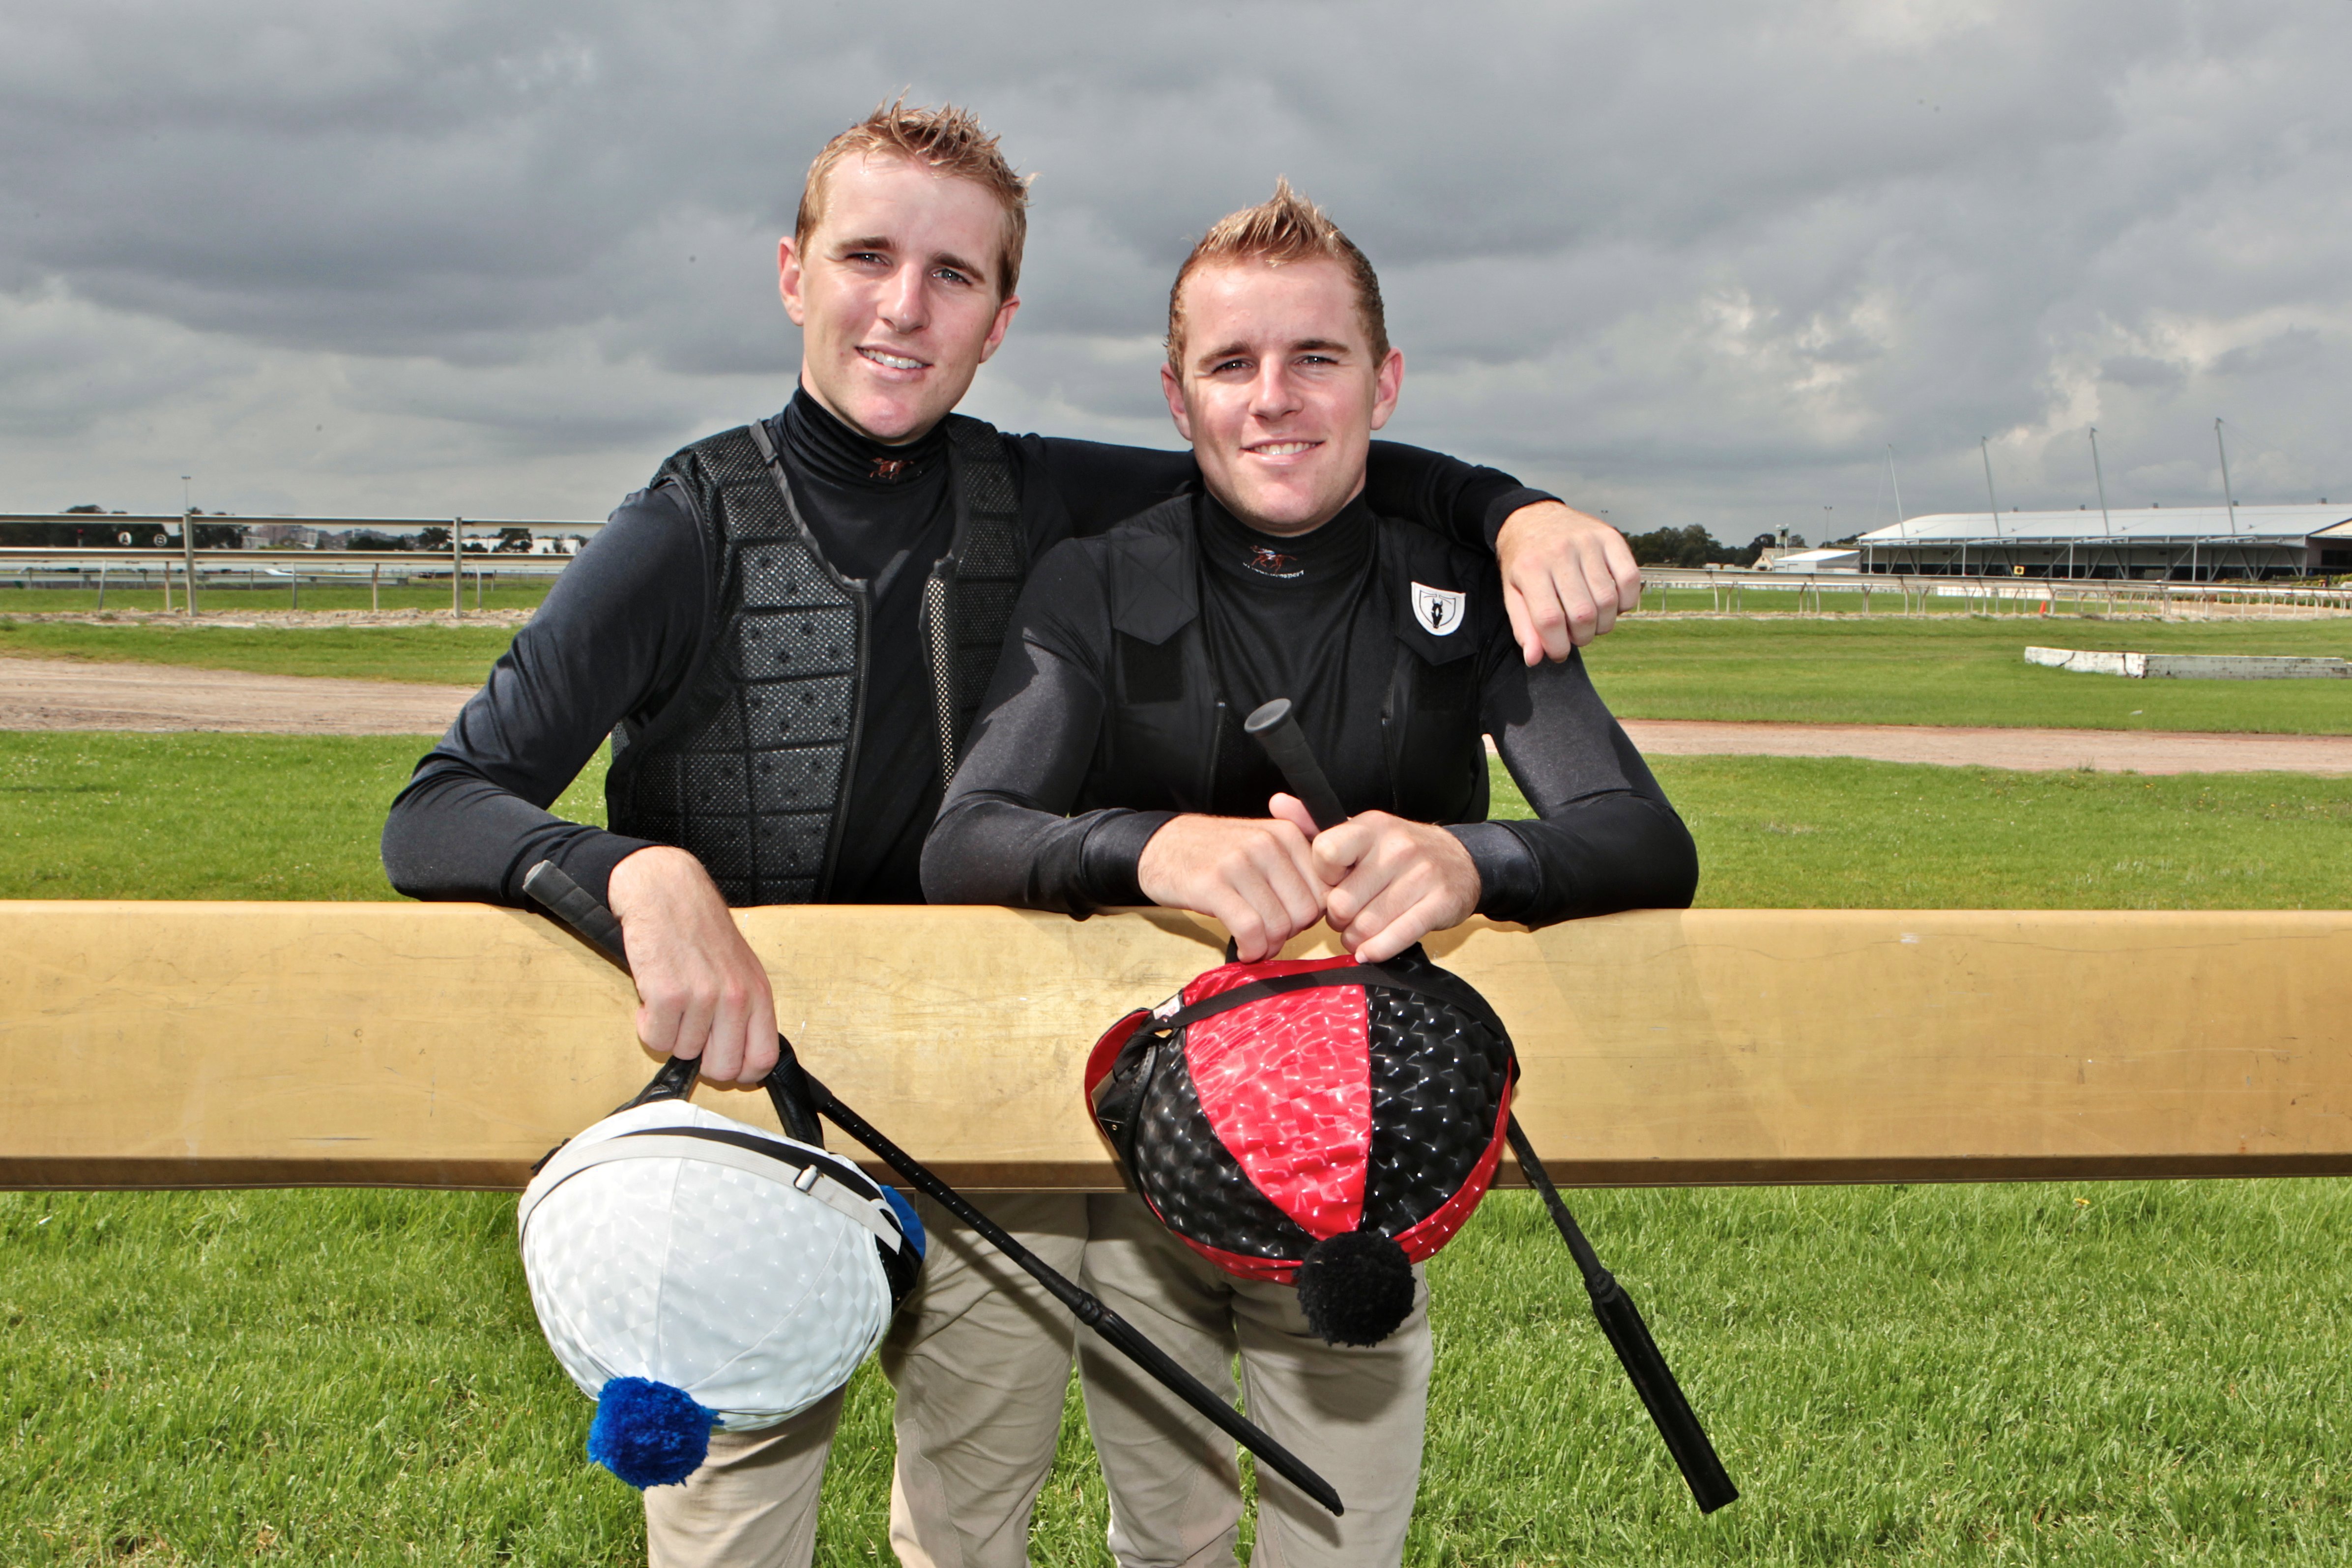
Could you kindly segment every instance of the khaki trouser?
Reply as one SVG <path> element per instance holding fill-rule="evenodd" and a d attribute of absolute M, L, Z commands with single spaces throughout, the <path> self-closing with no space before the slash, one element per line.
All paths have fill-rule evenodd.
<path fill-rule="evenodd" d="M 1025 1274 L 929 1202 L 915 1197 L 929 1240 L 919 1284 L 898 1315 L 879 1355 L 897 1393 L 889 1540 L 905 1568 L 1024 1568 L 1033 1504 L 1051 1469 L 1072 1363 L 1073 1319 Z M 782 1426 L 745 1435 L 714 1434 L 709 1458 L 684 1487 L 651 1488 L 645 1493 L 651 1568 L 803 1568 L 812 1561 L 823 1472 L 842 1398 L 839 1394 Z M 1083 1194 L 982 1194 L 978 1206 L 1067 1278 L 1079 1274 L 1087 1213 Z"/>
<path fill-rule="evenodd" d="M 1395 1333 L 1374 1348 L 1331 1346 L 1307 1330 L 1291 1287 L 1236 1279 L 1199 1257 L 1165 1229 L 1139 1200 L 1125 1194 L 1091 1199 L 1084 1271 L 1086 1287 L 1213 1391 L 1230 1392 L 1237 1353 L 1248 1415 L 1338 1489 L 1347 1510 L 1337 1520 L 1261 1464 L 1254 1568 L 1382 1568 L 1401 1563 L 1418 1482 L 1432 1355 L 1425 1282 L 1417 1268 L 1415 1309 Z M 1122 1568 L 1220 1568 L 1234 1563 L 1242 1504 L 1233 1441 L 1090 1335 L 1079 1346 L 1087 1415 L 1111 1497 L 1110 1546 Z"/>
<path fill-rule="evenodd" d="M 644 1492 L 651 1568 L 700 1568 L 739 1564 L 750 1568 L 803 1568 L 812 1561 L 823 1474 L 845 1394 L 840 1391 L 779 1426 L 746 1433 L 713 1432 L 707 1461 L 683 1485 L 650 1487 Z"/>

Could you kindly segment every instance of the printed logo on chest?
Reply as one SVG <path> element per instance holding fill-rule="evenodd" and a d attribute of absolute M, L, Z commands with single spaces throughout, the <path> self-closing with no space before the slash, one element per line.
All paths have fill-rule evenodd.
<path fill-rule="evenodd" d="M 1434 636 L 1451 636 L 1465 619 L 1465 593 L 1431 587 L 1416 581 L 1411 584 L 1412 608 L 1415 618 L 1424 630 Z"/>

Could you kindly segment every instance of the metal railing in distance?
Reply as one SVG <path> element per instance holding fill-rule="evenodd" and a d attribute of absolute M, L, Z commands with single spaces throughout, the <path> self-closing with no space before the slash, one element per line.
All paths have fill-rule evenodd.
<path fill-rule="evenodd" d="M 1824 593 L 1862 600 L 1864 613 L 1876 613 L 1881 601 L 1903 613 L 1926 613 L 1929 600 L 1977 600 L 1997 609 L 2064 609 L 2132 615 L 2156 614 L 2186 618 L 2242 618 L 2352 614 L 2352 589 L 2298 584 L 2207 583 L 1880 574 L 1726 571 L 1663 567 L 1644 567 L 1644 609 L 1698 608 L 1695 604 L 1675 605 L 1673 595 L 1708 593 L 1707 609 L 1737 613 L 1748 591 L 1798 595 L 1798 608 L 1821 609 Z"/>

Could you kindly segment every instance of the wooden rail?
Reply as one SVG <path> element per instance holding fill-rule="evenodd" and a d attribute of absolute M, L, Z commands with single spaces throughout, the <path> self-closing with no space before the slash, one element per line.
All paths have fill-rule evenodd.
<path fill-rule="evenodd" d="M 2352 913 L 1695 911 L 1632 913 L 1532 932 L 1475 921 L 1431 947 L 1490 996 L 1514 1031 L 1525 1068 L 1522 1119 L 1562 1179 L 1590 1184 L 1834 1182 L 2352 1173 Z M 109 1187 L 332 1184 L 515 1188 L 538 1155 L 635 1090 L 655 1063 L 633 1040 L 626 980 L 541 919 L 473 904 L 0 903 L 0 1186 Z M 776 978 L 786 1030 L 843 1098 L 952 1178 L 976 1187 L 1104 1187 L 1115 1179 L 1079 1103 L 1079 1065 L 1094 1038 L 1128 1008 L 1157 1002 L 1218 957 L 1218 932 L 1161 911 L 1077 921 L 1002 910 L 833 908 L 744 910 L 741 924 Z M 767 1120 L 758 1095 L 704 1089 L 706 1101 L 748 1120 Z"/>

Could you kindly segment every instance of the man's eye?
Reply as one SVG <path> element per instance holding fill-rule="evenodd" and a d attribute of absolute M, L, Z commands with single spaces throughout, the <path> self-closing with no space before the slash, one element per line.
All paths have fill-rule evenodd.
<path fill-rule="evenodd" d="M 845 259 L 853 263 L 863 265 L 887 265 L 887 258 L 878 253 L 869 252 L 849 253 Z"/>
<path fill-rule="evenodd" d="M 963 285 L 969 285 L 972 280 L 964 273 L 954 268 L 943 268 L 935 270 L 933 276 L 940 279 Z"/>
<path fill-rule="evenodd" d="M 1247 370 L 1249 362 L 1242 359 L 1231 359 L 1215 363 L 1212 368 L 1212 374 L 1220 374 L 1232 370 Z"/>

